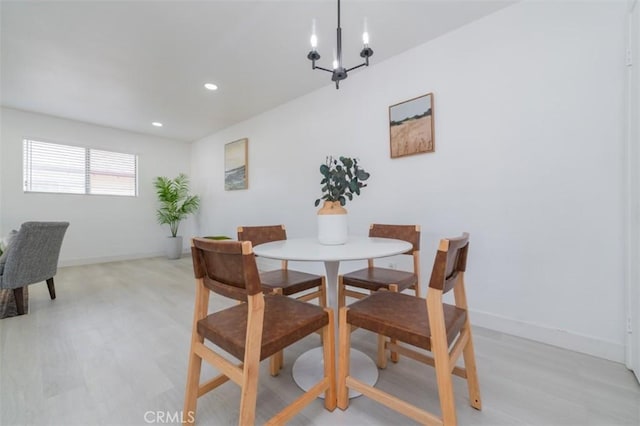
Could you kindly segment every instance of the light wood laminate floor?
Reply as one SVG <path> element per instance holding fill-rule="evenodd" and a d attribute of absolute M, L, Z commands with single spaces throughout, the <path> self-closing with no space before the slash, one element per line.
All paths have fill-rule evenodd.
<path fill-rule="evenodd" d="M 164 424 L 182 410 L 194 297 L 194 285 L 190 257 L 174 261 L 158 258 L 61 268 L 55 277 L 58 299 L 50 301 L 45 283 L 30 286 L 29 315 L 0 320 L 0 425 L 131 425 Z M 469 407 L 465 381 L 456 377 L 454 381 L 459 425 L 640 425 L 640 388 L 633 375 L 623 365 L 476 327 L 474 333 L 483 407 L 481 412 Z M 326 412 L 320 400 L 313 403 L 289 424 L 298 425 L 412 425 L 412 421 L 362 396 L 352 400 L 348 411 Z M 406 358 L 382 371 L 377 385 L 427 409 L 439 412 L 434 370 Z M 318 336 L 312 335 L 285 351 L 285 367 L 277 378 L 268 375 L 268 361 L 262 364 L 258 396 L 257 423 L 262 423 L 300 394 L 291 377 L 291 362 L 304 351 L 319 344 Z M 197 422 L 202 425 L 237 425 L 240 393 L 236 385 L 229 382 L 198 400 Z M 353 335 L 352 346 L 374 356 L 376 337 L 359 329 Z M 205 366 L 203 376 L 212 377 L 216 372 Z M 214 308 L 227 305 L 214 295 Z"/>

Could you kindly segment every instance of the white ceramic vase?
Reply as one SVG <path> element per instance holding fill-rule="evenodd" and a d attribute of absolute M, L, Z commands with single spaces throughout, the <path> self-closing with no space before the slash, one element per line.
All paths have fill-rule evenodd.
<path fill-rule="evenodd" d="M 322 208 L 318 212 L 318 239 L 321 244 L 330 245 L 337 245 L 346 243 L 348 237 L 347 214 L 347 210 L 342 207 L 339 202 L 325 201 Z"/>
<path fill-rule="evenodd" d="M 178 259 L 181 257 L 183 248 L 183 240 L 182 236 L 178 236 L 174 237 L 168 237 L 166 244 L 166 254 L 168 259 Z"/>

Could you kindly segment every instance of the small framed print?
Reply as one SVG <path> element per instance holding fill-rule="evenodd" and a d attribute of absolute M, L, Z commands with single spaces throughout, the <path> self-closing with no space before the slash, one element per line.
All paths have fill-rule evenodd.
<path fill-rule="evenodd" d="M 248 188 L 248 139 L 244 138 L 236 141 L 225 144 L 224 151 L 224 156 L 225 190 L 240 190 Z"/>
<path fill-rule="evenodd" d="M 389 110 L 390 146 L 390 157 L 394 158 L 421 153 L 435 152 L 433 109 L 433 94 L 429 93 L 391 106 L 390 105 Z"/>

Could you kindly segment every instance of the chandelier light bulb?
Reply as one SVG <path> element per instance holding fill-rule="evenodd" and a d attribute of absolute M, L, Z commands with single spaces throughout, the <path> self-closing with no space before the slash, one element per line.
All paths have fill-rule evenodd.
<path fill-rule="evenodd" d="M 363 29 L 363 36 L 362 34 L 363 44 L 368 47 L 369 41 L 368 24 L 368 20 L 365 16 L 364 20 Z"/>
<path fill-rule="evenodd" d="M 316 22 L 315 18 L 313 19 L 312 20 L 312 34 L 310 39 L 311 47 L 314 49 L 312 50 L 316 50 L 317 46 L 317 41 L 318 43 L 316 32 Z"/>

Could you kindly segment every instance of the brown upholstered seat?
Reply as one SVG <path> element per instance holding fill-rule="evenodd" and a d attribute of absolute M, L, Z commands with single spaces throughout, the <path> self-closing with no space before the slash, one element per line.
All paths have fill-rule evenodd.
<path fill-rule="evenodd" d="M 260 281 L 265 292 L 291 296 L 296 295 L 297 300 L 308 301 L 318 298 L 318 305 L 326 307 L 326 285 L 324 276 L 288 269 L 288 261 L 282 260 L 280 269 L 260 273 Z M 285 225 L 269 225 L 267 226 L 243 226 L 237 228 L 237 236 L 239 241 L 250 241 L 253 246 L 270 242 L 287 240 Z M 283 352 L 274 355 L 271 361 L 271 374 L 275 376 L 282 369 L 284 362 Z"/>
<path fill-rule="evenodd" d="M 372 292 L 381 290 L 402 291 L 410 288 L 415 291 L 416 296 L 420 296 L 419 280 L 420 282 L 419 263 L 420 237 L 420 227 L 416 225 L 395 225 L 371 224 L 368 237 L 390 238 L 403 240 L 412 244 L 412 249 L 403 254 L 412 255 L 413 268 L 411 272 L 393 269 L 383 268 L 375 266 L 372 258 L 368 262 L 368 267 L 339 276 L 339 306 L 345 306 L 347 296 L 360 299 L 368 294 L 352 290 L 354 287 Z"/>
<path fill-rule="evenodd" d="M 270 326 L 263 329 L 260 356 L 260 361 L 278 352 L 281 348 L 289 346 L 304 337 L 322 328 L 328 324 L 328 317 L 325 311 L 313 305 L 274 295 L 265 295 L 264 322 Z M 248 311 L 246 302 L 209 315 L 198 322 L 197 327 L 198 333 L 241 360 L 244 359 L 246 347 L 246 334 Z"/>
<path fill-rule="evenodd" d="M 260 273 L 260 280 L 264 289 L 268 290 L 272 293 L 280 293 L 287 296 L 293 295 L 307 290 L 320 288 L 324 285 L 322 276 L 307 273 L 288 269 L 279 269 Z M 324 306 L 323 300 L 319 305 Z M 316 297 L 321 298 L 318 294 Z"/>
<path fill-rule="evenodd" d="M 414 296 L 403 294 L 398 295 L 391 292 L 377 292 L 351 305 L 347 313 L 347 321 L 354 326 L 387 336 L 393 336 L 398 340 L 427 350 L 431 350 L 431 333 L 425 300 Z M 443 304 L 444 318 L 448 344 L 452 343 L 455 338 L 459 333 L 466 320 L 466 311 L 450 304 Z"/>
<path fill-rule="evenodd" d="M 324 393 L 326 410 L 332 411 L 336 407 L 333 310 L 278 295 L 265 295 L 262 288 L 251 243 L 247 241 L 218 241 L 196 238 L 192 240 L 192 253 L 196 287 L 196 296 L 183 419 L 189 424 L 195 421 L 197 399 L 230 379 L 242 387 L 238 424 L 251 425 L 255 423 L 259 369 L 260 361 L 278 352 L 308 335 L 319 331 L 323 334 L 324 375 L 316 385 L 273 417 L 267 424 L 281 424 L 292 418 L 309 404 L 318 401 L 317 397 Z M 243 302 L 220 311 L 209 314 L 208 309 L 210 291 Z M 200 383 L 201 365 L 203 358 L 222 374 L 204 383 Z M 211 347 L 204 344 L 205 339 L 242 361 L 234 364 Z"/>
<path fill-rule="evenodd" d="M 452 374 L 467 379 L 471 407 L 482 409 L 464 282 L 468 248 L 468 234 L 464 233 L 461 237 L 441 240 L 434 264 L 426 300 L 415 296 L 393 292 L 378 292 L 340 309 L 340 347 L 338 381 L 338 406 L 344 410 L 349 406 L 348 389 L 353 389 L 421 423 L 452 426 L 456 424 L 455 398 L 453 393 Z M 441 410 L 439 417 L 381 390 L 368 385 L 349 375 L 350 327 L 358 327 L 384 336 L 384 350 L 396 351 L 404 356 L 435 367 Z M 443 303 L 442 295 L 453 289 L 456 306 Z M 386 356 L 378 357 L 378 367 L 386 368 Z M 461 353 L 464 358 L 464 369 L 455 365 Z M 424 350 L 431 351 L 433 357 L 427 355 Z"/>
<path fill-rule="evenodd" d="M 414 288 L 418 281 L 418 277 L 415 273 L 385 268 L 376 267 L 372 268 L 366 268 L 352 272 L 343 276 L 343 285 L 353 286 L 368 290 L 373 292 L 382 289 L 389 290 L 391 285 L 395 285 L 398 291 L 402 291 L 410 288 Z"/>

